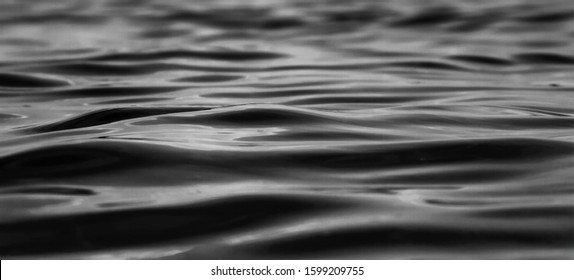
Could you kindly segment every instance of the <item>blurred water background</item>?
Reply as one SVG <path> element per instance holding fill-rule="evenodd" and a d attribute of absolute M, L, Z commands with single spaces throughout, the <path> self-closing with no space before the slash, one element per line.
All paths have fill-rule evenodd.
<path fill-rule="evenodd" d="M 333 0 L 187 1 L 179 0 L 25 1 L 0 0 L 0 258 L 176 259 L 307 259 L 311 258 L 406 259 L 573 259 L 574 253 L 574 1 L 506 0 L 502 1 L 446 0 L 337 1 Z"/>

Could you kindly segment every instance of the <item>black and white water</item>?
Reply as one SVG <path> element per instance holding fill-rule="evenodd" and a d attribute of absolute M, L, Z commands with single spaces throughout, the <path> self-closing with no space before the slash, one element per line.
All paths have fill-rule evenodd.
<path fill-rule="evenodd" d="M 0 7 L 0 258 L 176 259 L 313 259 L 348 258 L 371 259 L 574 259 L 574 2 L 570 0 L 440 1 L 318 1 L 210 1 L 122 0 L 94 1 L 2 1 Z"/>

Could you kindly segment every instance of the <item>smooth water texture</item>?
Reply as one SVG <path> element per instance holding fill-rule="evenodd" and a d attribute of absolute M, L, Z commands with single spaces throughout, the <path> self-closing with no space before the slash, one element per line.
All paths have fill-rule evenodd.
<path fill-rule="evenodd" d="M 36 1 L 0 1 L 0 258 L 177 259 L 550 259 L 574 259 L 574 2 L 570 0 L 440 1 L 306 1 L 166 1 L 162 0 Z"/>

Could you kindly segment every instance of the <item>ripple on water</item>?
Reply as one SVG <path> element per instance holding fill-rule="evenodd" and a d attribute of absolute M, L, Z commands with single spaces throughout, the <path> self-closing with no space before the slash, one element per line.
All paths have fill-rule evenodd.
<path fill-rule="evenodd" d="M 0 258 L 110 258 L 227 259 L 359 258 L 412 259 L 574 258 L 574 193 L 572 171 L 574 156 L 573 42 L 574 7 L 571 1 L 510 0 L 487 4 L 479 1 L 312 1 L 286 0 L 246 4 L 239 1 L 132 1 L 53 1 L 49 4 L 31 1 L 6 6 L 0 16 Z"/>

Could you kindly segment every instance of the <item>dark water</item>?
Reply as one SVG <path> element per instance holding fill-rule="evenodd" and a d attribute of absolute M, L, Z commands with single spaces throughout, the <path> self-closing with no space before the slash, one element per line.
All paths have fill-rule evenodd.
<path fill-rule="evenodd" d="M 0 9 L 0 258 L 219 258 L 294 259 L 298 258 L 469 259 L 574 258 L 574 1 L 324 1 L 16 1 L 2 0 Z"/>

